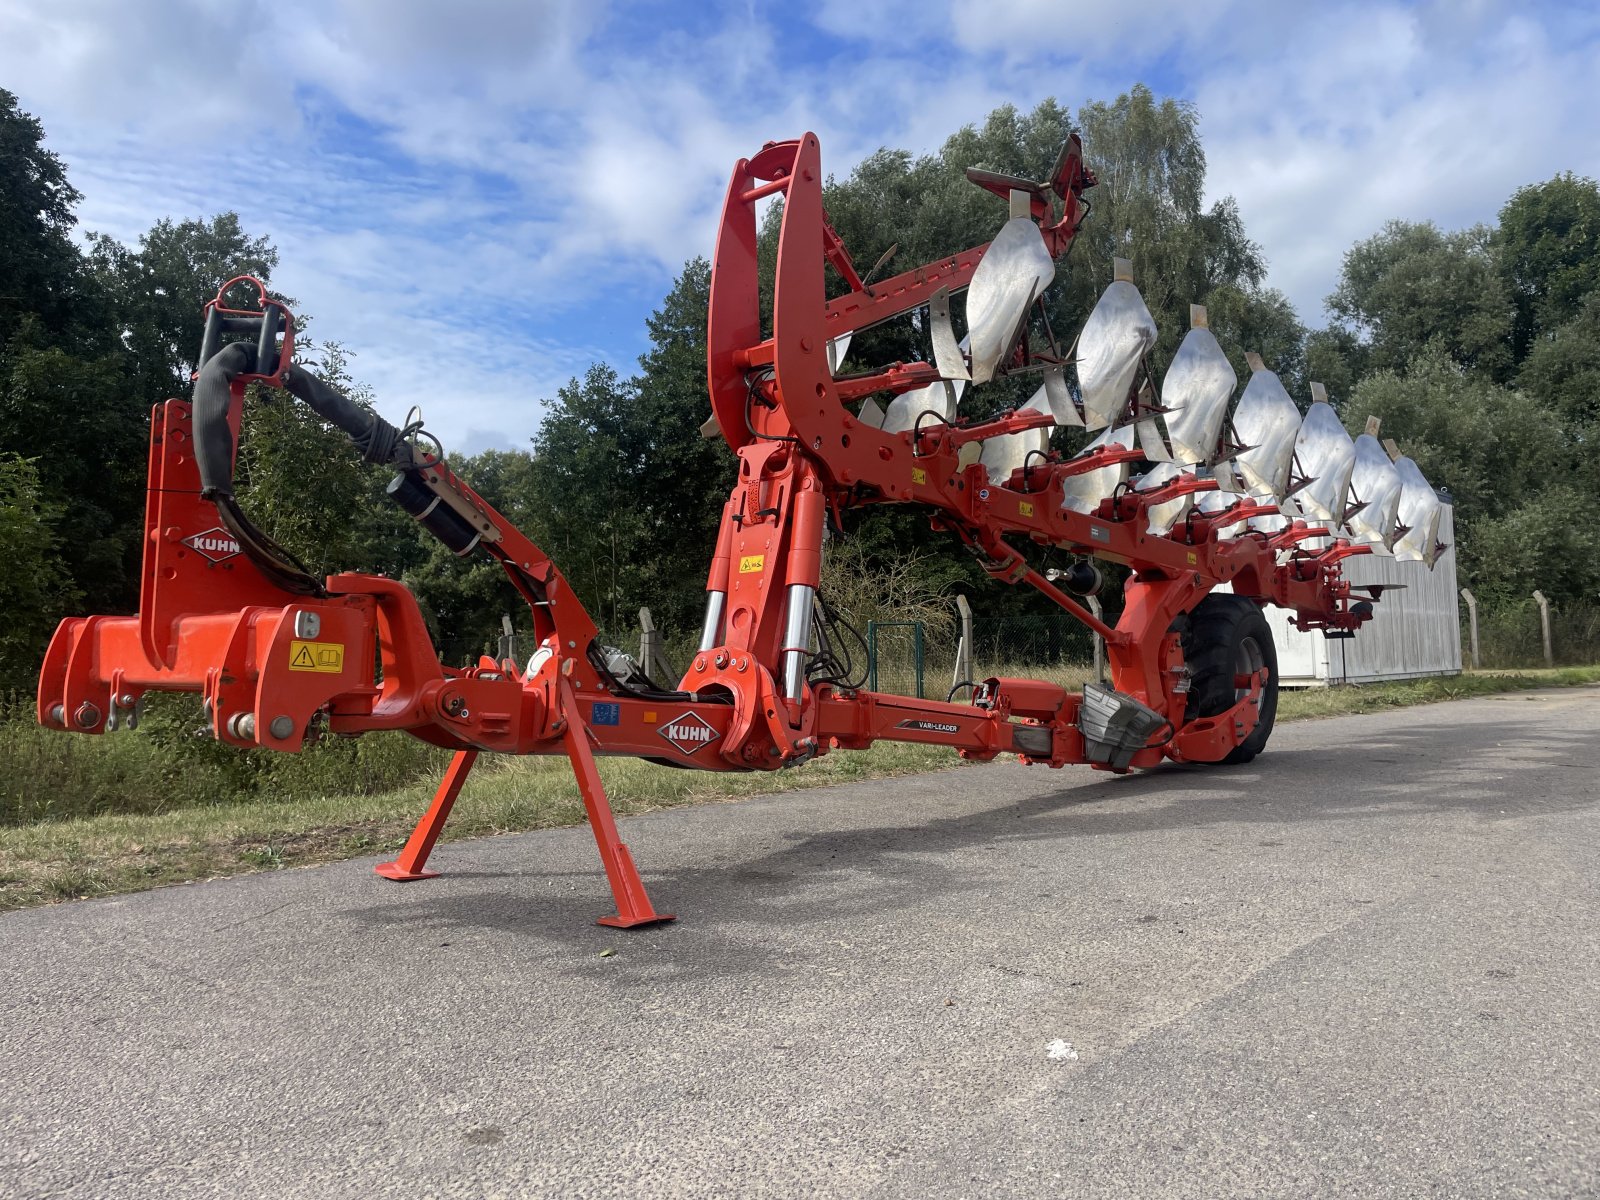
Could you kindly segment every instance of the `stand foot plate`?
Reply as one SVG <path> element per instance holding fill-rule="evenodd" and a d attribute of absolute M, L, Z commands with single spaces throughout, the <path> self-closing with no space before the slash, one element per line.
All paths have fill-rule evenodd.
<path fill-rule="evenodd" d="M 675 914 L 653 914 L 648 916 L 643 916 L 629 919 L 618 916 L 608 916 L 599 918 L 597 924 L 610 927 L 627 929 L 675 921 Z"/>
<path fill-rule="evenodd" d="M 396 862 L 387 862 L 378 864 L 374 868 L 374 873 L 392 881 L 403 882 L 420 880 L 438 877 L 440 872 L 430 870 L 406 871 Z"/>

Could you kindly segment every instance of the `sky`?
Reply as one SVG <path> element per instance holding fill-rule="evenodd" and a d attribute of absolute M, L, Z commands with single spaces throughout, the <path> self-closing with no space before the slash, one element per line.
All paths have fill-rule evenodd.
<path fill-rule="evenodd" d="M 1391 219 L 1432 220 L 1449 229 L 1492 220 L 1514 189 L 1567 170 L 1600 177 L 1600 131 L 1591 94 L 1600 73 L 1600 4 L 1453 0 L 1426 3 L 1248 0 L 814 0 L 809 4 L 577 0 L 139 0 L 0 0 L 0 82 L 40 119 L 81 194 L 80 227 L 133 242 L 157 220 L 238 211 L 249 233 L 268 236 L 281 252 L 273 284 L 314 317 L 313 337 L 342 341 L 382 413 L 398 420 L 416 403 L 453 451 L 526 446 L 555 390 L 597 360 L 631 373 L 647 343 L 645 323 L 688 258 L 709 252 L 730 166 L 768 141 L 817 133 L 827 171 L 840 176 L 881 145 L 927 152 L 998 105 L 1111 100 L 1137 82 L 1198 106 L 1211 200 L 1232 194 L 1269 263 L 1269 284 L 1287 293 L 1308 326 L 1321 326 L 1344 251 Z"/>

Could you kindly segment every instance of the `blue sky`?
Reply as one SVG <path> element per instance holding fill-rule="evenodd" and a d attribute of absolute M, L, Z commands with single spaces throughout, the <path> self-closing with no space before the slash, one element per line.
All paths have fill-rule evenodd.
<path fill-rule="evenodd" d="M 131 241 L 157 219 L 239 210 L 249 230 L 272 237 L 283 257 L 274 282 L 315 317 L 314 336 L 344 341 L 385 413 L 398 419 L 415 402 L 454 448 L 525 444 L 555 388 L 598 358 L 630 370 L 645 344 L 643 323 L 687 257 L 708 251 L 729 166 L 767 141 L 817 131 L 829 170 L 840 175 L 881 144 L 925 151 L 999 104 L 1111 99 L 1137 81 L 1200 106 L 1212 198 L 1233 194 L 1280 287 L 1314 326 L 1347 247 L 1393 216 L 1454 226 L 1491 220 L 1513 188 L 1567 170 L 1600 176 L 1600 133 L 1591 95 L 1600 73 L 1600 15 L 1592 4 L 1337 2 L 1307 6 L 1252 0 L 887 0 L 816 0 L 809 5 L 523 0 L 345 0 L 215 3 L 205 0 L 0 0 L 0 82 L 41 118 L 82 193 L 81 225 Z"/>

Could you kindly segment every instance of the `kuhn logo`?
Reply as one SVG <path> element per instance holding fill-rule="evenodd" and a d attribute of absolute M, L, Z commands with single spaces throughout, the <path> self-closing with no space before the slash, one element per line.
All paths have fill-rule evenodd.
<path fill-rule="evenodd" d="M 241 553 L 241 547 L 232 534 L 220 527 L 213 528 L 184 539 L 182 544 L 195 551 L 213 563 L 219 563 Z"/>
<path fill-rule="evenodd" d="M 712 726 L 692 711 L 681 715 L 662 726 L 659 731 L 664 738 L 683 754 L 691 755 L 714 740 L 718 734 Z"/>

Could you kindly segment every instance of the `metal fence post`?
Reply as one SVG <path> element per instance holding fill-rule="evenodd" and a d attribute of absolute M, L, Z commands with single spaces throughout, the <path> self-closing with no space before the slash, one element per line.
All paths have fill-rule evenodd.
<path fill-rule="evenodd" d="M 1469 617 L 1471 665 L 1474 670 L 1481 669 L 1480 655 L 1478 617 L 1476 599 L 1469 589 L 1462 587 L 1460 593 L 1468 608 Z"/>
<path fill-rule="evenodd" d="M 958 612 L 961 632 L 958 642 L 954 675 L 951 685 L 952 692 L 959 684 L 976 682 L 973 678 L 972 654 L 974 641 L 973 634 L 973 613 L 966 596 L 957 595 L 955 602 Z"/>
<path fill-rule="evenodd" d="M 1542 635 L 1544 655 L 1547 667 L 1553 667 L 1553 652 L 1549 613 L 1549 604 L 1547 599 L 1541 591 L 1536 589 L 1532 594 L 1540 609 Z"/>
<path fill-rule="evenodd" d="M 916 621 L 913 626 L 915 665 L 915 676 L 916 696 L 919 700 L 925 698 L 924 693 L 924 624 L 920 621 Z"/>
<path fill-rule="evenodd" d="M 509 614 L 502 614 L 502 634 L 499 641 L 497 658 L 501 661 L 516 661 L 517 657 L 514 624 Z"/>
<path fill-rule="evenodd" d="M 867 690 L 874 692 L 878 691 L 877 650 L 877 633 L 878 623 L 870 620 L 867 625 L 867 643 L 868 673 Z"/>
<path fill-rule="evenodd" d="M 1092 636 L 1094 672 L 1096 680 L 1103 683 L 1105 679 L 1105 648 L 1103 638 L 1095 632 Z M 1101 604 L 1097 596 L 1088 596 L 1086 600 L 1087 605 L 1096 619 L 1103 619 Z"/>
<path fill-rule="evenodd" d="M 639 616 L 641 630 L 639 660 L 646 674 L 651 675 L 659 682 L 664 683 L 676 678 L 677 674 L 666 660 L 660 633 L 654 623 L 652 614 L 648 608 L 640 608 Z"/>

